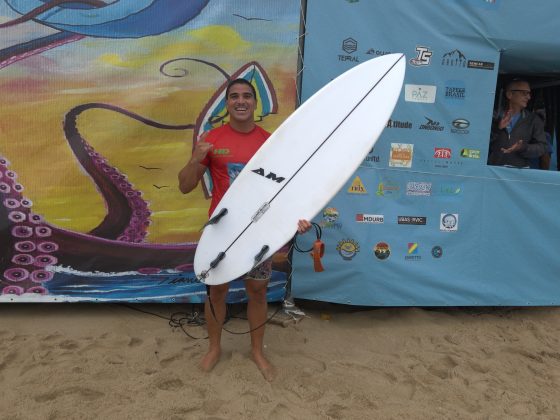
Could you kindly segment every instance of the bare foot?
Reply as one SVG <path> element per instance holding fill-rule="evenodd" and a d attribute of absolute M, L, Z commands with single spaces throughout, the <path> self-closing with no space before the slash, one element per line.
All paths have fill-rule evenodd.
<path fill-rule="evenodd" d="M 220 350 L 209 350 L 207 354 L 202 358 L 199 364 L 200 369 L 205 372 L 209 372 L 213 369 L 220 359 L 221 354 Z"/>
<path fill-rule="evenodd" d="M 276 368 L 268 361 L 262 353 L 257 353 L 253 352 L 251 356 L 252 359 L 255 363 L 261 372 L 263 376 L 268 382 L 272 382 L 275 378 L 277 374 Z"/>

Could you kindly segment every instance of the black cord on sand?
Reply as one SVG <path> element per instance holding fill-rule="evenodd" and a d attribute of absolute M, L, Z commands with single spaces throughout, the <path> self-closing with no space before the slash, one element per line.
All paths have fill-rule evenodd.
<path fill-rule="evenodd" d="M 185 328 L 188 327 L 195 327 L 204 326 L 206 322 L 203 313 L 194 310 L 194 304 L 190 313 L 186 312 L 175 312 L 169 317 L 145 310 L 127 304 L 121 303 L 119 305 L 135 311 L 150 315 L 167 320 L 170 327 L 173 328 L 180 328 L 186 336 L 194 340 L 205 339 L 209 337 L 196 337 L 189 333 Z"/>
<path fill-rule="evenodd" d="M 191 312 L 175 312 L 169 317 L 152 312 L 124 303 L 118 303 L 117 305 L 142 313 L 150 315 L 167 320 L 170 327 L 173 328 L 180 328 L 186 336 L 195 340 L 204 339 L 208 339 L 208 336 L 202 337 L 196 337 L 189 333 L 185 328 L 188 327 L 200 327 L 205 325 L 206 321 L 203 312 L 195 311 L 194 304 L 192 306 Z M 247 331 L 239 332 L 229 330 L 223 326 L 231 319 L 248 319 L 234 315 L 230 315 L 230 305 L 226 305 L 226 316 L 222 325 L 222 329 L 227 332 L 234 335 L 239 335 L 248 334 L 262 327 L 271 321 L 283 307 L 281 306 L 264 322 L 260 325 Z"/>

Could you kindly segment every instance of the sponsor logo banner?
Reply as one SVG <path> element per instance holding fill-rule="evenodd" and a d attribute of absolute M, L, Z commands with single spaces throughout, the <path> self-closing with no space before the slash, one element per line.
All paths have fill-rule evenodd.
<path fill-rule="evenodd" d="M 458 118 L 452 121 L 452 127 L 450 131 L 455 134 L 468 134 L 469 132 L 468 128 L 470 127 L 470 123 L 469 120 L 462 118 Z"/>
<path fill-rule="evenodd" d="M 444 88 L 444 98 L 448 103 L 453 104 L 463 104 L 467 96 L 467 91 L 464 82 L 460 80 L 448 80 Z"/>
<path fill-rule="evenodd" d="M 366 194 L 368 193 L 364 185 L 359 176 L 356 176 L 347 191 L 347 192 L 351 194 Z"/>
<path fill-rule="evenodd" d="M 359 213 L 361 214 L 356 214 L 356 222 L 361 223 L 380 224 L 384 223 L 384 215 L 364 214 Z"/>
<path fill-rule="evenodd" d="M 408 182 L 407 184 L 406 195 L 411 196 L 430 196 L 432 191 L 432 182 Z"/>
<path fill-rule="evenodd" d="M 463 148 L 460 153 L 461 157 L 465 158 L 476 159 L 480 159 L 480 150 L 476 149 L 471 149 Z"/>
<path fill-rule="evenodd" d="M 437 159 L 451 159 L 452 155 L 452 150 L 449 148 L 439 147 L 435 147 L 434 150 L 434 155 L 433 157 Z"/>
<path fill-rule="evenodd" d="M 427 221 L 427 217 L 421 216 L 398 216 L 397 219 L 397 224 L 414 225 L 426 225 Z"/>
<path fill-rule="evenodd" d="M 416 52 L 416 57 L 409 60 L 409 63 L 414 66 L 426 66 L 430 65 L 431 59 L 433 53 L 428 47 L 422 46 L 417 46 L 415 50 Z"/>
<path fill-rule="evenodd" d="M 405 255 L 405 260 L 408 261 L 416 261 L 421 260 L 421 256 L 419 254 L 419 246 L 417 242 L 409 242 L 407 248 L 407 255 Z"/>
<path fill-rule="evenodd" d="M 320 224 L 322 228 L 339 230 L 342 228 L 342 224 L 338 222 L 339 216 L 339 210 L 334 207 L 328 207 L 322 212 L 323 220 Z"/>
<path fill-rule="evenodd" d="M 373 251 L 376 258 L 380 260 L 387 260 L 389 257 L 391 253 L 391 249 L 389 244 L 384 242 L 379 242 L 374 246 Z"/>
<path fill-rule="evenodd" d="M 396 143 L 391 143 L 391 149 L 390 153 L 389 166 L 391 167 L 412 168 L 412 163 L 414 144 Z"/>
<path fill-rule="evenodd" d="M 405 101 L 409 102 L 426 103 L 435 103 L 437 90 L 437 87 L 432 85 L 421 85 L 405 84 Z"/>
<path fill-rule="evenodd" d="M 337 243 L 336 248 L 339 254 L 344 260 L 349 261 L 353 259 L 356 256 L 360 249 L 359 243 L 351 239 L 343 239 Z"/>
<path fill-rule="evenodd" d="M 397 128 L 408 129 L 412 129 L 413 124 L 409 121 L 402 121 L 390 119 L 387 123 L 386 128 Z"/>
<path fill-rule="evenodd" d="M 458 214 L 446 213 L 441 213 L 440 218 L 440 230 L 442 231 L 449 232 L 453 232 L 458 230 L 458 222 L 459 216 Z"/>
<path fill-rule="evenodd" d="M 493 62 L 482 61 L 476 60 L 468 60 L 468 68 L 478 69 L 487 70 L 494 70 L 495 63 Z"/>
<path fill-rule="evenodd" d="M 400 187 L 398 183 L 394 181 L 388 179 L 384 179 L 379 183 L 377 188 L 376 195 L 382 197 L 395 198 L 400 195 Z"/>
<path fill-rule="evenodd" d="M 433 120 L 425 116 L 424 118 L 427 120 L 425 123 L 420 125 L 419 128 L 421 130 L 436 131 L 440 132 L 444 130 L 444 126 L 438 121 Z"/>

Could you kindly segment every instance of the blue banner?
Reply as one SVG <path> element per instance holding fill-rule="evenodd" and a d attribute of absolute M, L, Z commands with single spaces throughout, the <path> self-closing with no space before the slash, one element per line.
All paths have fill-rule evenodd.
<path fill-rule="evenodd" d="M 558 172 L 486 166 L 498 72 L 555 71 L 554 51 L 546 62 L 542 57 L 543 39 L 551 39 L 555 33 L 551 21 L 558 27 L 559 19 L 545 14 L 554 5 L 550 0 L 537 11 L 526 10 L 526 2 L 516 1 L 507 2 L 482 0 L 456 1 L 360 1 L 308 0 L 302 94 L 304 100 L 339 74 L 364 61 L 389 53 L 402 52 L 407 56 L 407 71 L 401 97 L 383 134 L 351 179 L 313 221 L 322 226 L 326 251 L 323 263 L 326 271 L 315 273 L 308 254 L 294 255 L 293 295 L 300 298 L 358 305 L 392 306 L 499 305 L 552 305 L 560 303 L 560 284 L 556 279 L 560 264 L 555 256 L 553 241 L 560 233 L 554 218 L 560 211 L 560 176 Z M 540 13 L 543 24 L 530 30 L 514 23 L 529 16 L 538 23 Z M 306 246 L 312 238 L 302 238 L 302 247 Z"/>

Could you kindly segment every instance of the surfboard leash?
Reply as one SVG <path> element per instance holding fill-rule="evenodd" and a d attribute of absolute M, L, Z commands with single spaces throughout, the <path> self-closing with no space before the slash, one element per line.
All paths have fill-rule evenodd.
<path fill-rule="evenodd" d="M 324 255 L 325 247 L 324 243 L 321 239 L 322 235 L 322 231 L 321 226 L 313 222 L 311 223 L 315 230 L 316 238 L 311 248 L 303 250 L 298 246 L 297 241 L 297 237 L 300 233 L 295 233 L 293 240 L 294 249 L 299 252 L 304 253 L 309 253 L 313 260 L 314 270 L 316 272 L 321 272 L 325 270 L 322 264 L 321 259 Z"/>
<path fill-rule="evenodd" d="M 224 327 L 225 322 L 222 322 L 221 329 L 231 334 L 236 335 L 241 335 L 248 334 L 259 329 L 263 327 L 271 321 L 278 313 L 282 308 L 282 306 L 278 306 L 280 307 L 266 320 L 261 324 L 254 328 L 241 332 L 231 331 Z M 210 310 L 214 319 L 217 323 L 221 323 L 217 319 L 212 301 L 210 295 L 210 285 L 206 285 L 207 298 L 209 304 Z"/>

